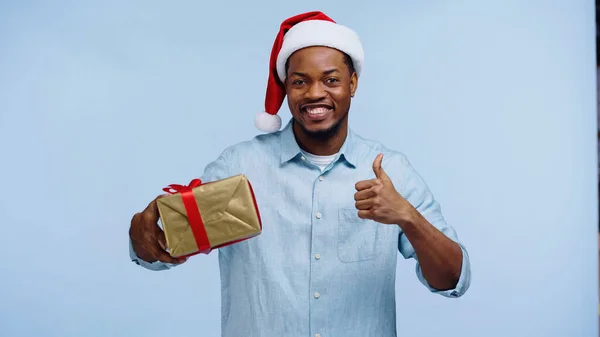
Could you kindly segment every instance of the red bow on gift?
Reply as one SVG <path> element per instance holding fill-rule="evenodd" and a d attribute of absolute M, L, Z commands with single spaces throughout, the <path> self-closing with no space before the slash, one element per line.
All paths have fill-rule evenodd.
<path fill-rule="evenodd" d="M 191 229 L 195 239 L 199 252 L 197 252 L 207 254 L 211 252 L 212 248 L 209 241 L 201 215 L 193 193 L 193 188 L 200 186 L 202 183 L 200 179 L 193 179 L 189 185 L 170 184 L 162 190 L 172 195 L 180 192 Z"/>
<path fill-rule="evenodd" d="M 195 187 L 199 186 L 202 184 L 200 179 L 193 179 L 190 183 L 190 184 L 186 186 L 186 185 L 173 184 L 166 186 L 168 187 L 163 188 L 163 191 L 168 193 L 171 194 L 175 194 L 181 192 L 190 191 Z"/>

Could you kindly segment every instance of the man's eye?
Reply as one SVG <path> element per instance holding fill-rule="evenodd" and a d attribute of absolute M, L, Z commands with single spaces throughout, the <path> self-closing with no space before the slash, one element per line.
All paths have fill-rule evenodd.
<path fill-rule="evenodd" d="M 330 78 L 326 80 L 328 83 L 333 83 L 338 82 L 338 79 L 336 78 Z"/>
<path fill-rule="evenodd" d="M 295 85 L 299 85 L 304 83 L 304 81 L 302 80 L 294 80 L 292 83 Z"/>

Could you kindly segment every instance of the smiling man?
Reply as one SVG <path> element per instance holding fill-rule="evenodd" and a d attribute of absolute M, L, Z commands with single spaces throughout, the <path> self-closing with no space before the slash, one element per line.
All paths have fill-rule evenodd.
<path fill-rule="evenodd" d="M 262 234 L 257 237 L 219 249 L 222 302 L 222 335 L 227 337 L 290 336 L 339 337 L 396 336 L 395 291 L 397 254 L 416 260 L 416 276 L 430 291 L 451 298 L 460 297 L 469 288 L 470 266 L 468 255 L 453 229 L 445 222 L 438 204 L 422 179 L 402 154 L 375 141 L 367 140 L 352 132 L 347 123 L 352 99 L 356 92 L 364 58 L 362 45 L 356 33 L 347 27 L 339 25 L 321 12 L 309 12 L 284 20 L 273 46 L 264 112 L 256 115 L 256 127 L 268 133 L 228 148 L 205 169 L 202 181 L 209 182 L 244 173 L 253 183 L 264 227 Z M 183 262 L 170 256 L 165 250 L 164 235 L 157 224 L 158 216 L 155 200 L 144 211 L 134 215 L 130 228 L 131 257 L 137 263 L 151 270 L 165 270 Z M 290 123 L 281 130 L 281 121 L 277 114 L 286 96 L 292 116 Z"/>

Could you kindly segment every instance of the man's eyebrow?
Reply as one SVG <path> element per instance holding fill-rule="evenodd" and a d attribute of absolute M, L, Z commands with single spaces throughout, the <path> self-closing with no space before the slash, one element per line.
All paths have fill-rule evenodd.
<path fill-rule="evenodd" d="M 323 72 L 324 75 L 328 75 L 333 73 L 335 72 L 339 72 L 339 69 L 335 68 L 331 69 L 330 69 Z"/>
<path fill-rule="evenodd" d="M 296 75 L 302 77 L 306 77 L 306 74 L 299 72 L 293 72 L 292 75 Z"/>
<path fill-rule="evenodd" d="M 340 72 L 341 71 L 337 68 L 333 68 L 333 69 L 324 70 L 322 74 L 327 75 L 329 75 L 336 72 Z M 296 75 L 301 77 L 305 77 L 308 76 L 304 73 L 298 72 L 294 72 L 291 74 Z"/>

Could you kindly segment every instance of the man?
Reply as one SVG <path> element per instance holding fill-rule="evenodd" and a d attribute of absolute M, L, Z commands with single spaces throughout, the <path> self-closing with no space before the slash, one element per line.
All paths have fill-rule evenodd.
<path fill-rule="evenodd" d="M 283 22 L 273 47 L 264 113 L 257 115 L 256 126 L 269 133 L 226 149 L 221 156 L 206 167 L 202 181 L 209 182 L 244 173 L 253 184 L 263 224 L 262 235 L 218 250 L 222 288 L 222 336 L 312 336 L 317 337 L 396 336 L 395 291 L 395 276 L 398 251 L 405 257 L 417 260 L 416 273 L 421 282 L 433 292 L 449 297 L 460 297 L 470 284 L 470 265 L 466 250 L 458 241 L 455 231 L 445 223 L 438 204 L 423 181 L 402 154 L 354 134 L 347 125 L 351 100 L 356 92 L 364 56 L 360 39 L 351 29 L 337 24 L 323 13 L 311 12 L 295 16 Z M 170 257 L 164 250 L 164 236 L 157 224 L 157 208 L 154 200 L 144 211 L 133 216 L 130 232 L 132 259 L 149 270 L 167 269 L 184 261 Z M 282 131 L 277 113 L 286 95 L 293 119 Z"/>

